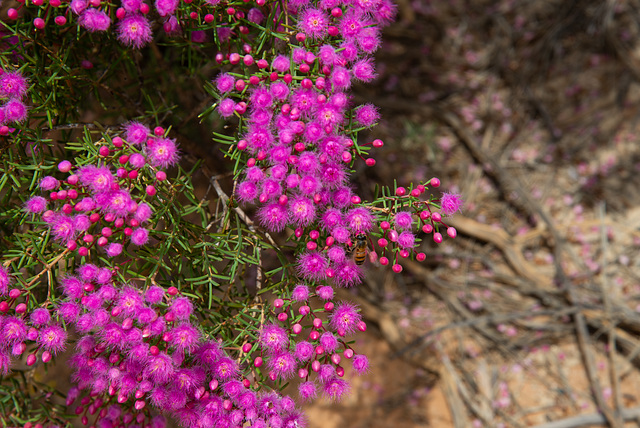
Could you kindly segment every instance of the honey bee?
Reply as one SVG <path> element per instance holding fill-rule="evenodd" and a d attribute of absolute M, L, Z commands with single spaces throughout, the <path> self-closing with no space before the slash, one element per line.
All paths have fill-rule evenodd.
<path fill-rule="evenodd" d="M 353 250 L 354 260 L 357 265 L 362 265 L 365 261 L 367 253 L 367 238 L 366 234 L 362 232 L 358 232 L 355 236 L 355 244 Z"/>

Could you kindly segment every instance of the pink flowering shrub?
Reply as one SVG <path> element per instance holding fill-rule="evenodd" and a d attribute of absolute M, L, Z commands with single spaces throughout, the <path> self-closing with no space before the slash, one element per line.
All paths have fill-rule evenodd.
<path fill-rule="evenodd" d="M 459 194 L 427 195 L 441 184 L 437 178 L 408 187 L 385 188 L 373 201 L 363 201 L 349 179 L 357 163 L 374 166 L 373 149 L 383 147 L 382 140 L 364 141 L 357 133 L 375 125 L 381 116 L 373 104 L 354 105 L 349 90 L 354 81 L 371 82 L 377 75 L 371 54 L 380 46 L 380 29 L 394 18 L 395 6 L 387 0 L 373 2 L 291 1 L 286 10 L 276 2 L 140 0 L 124 0 L 115 5 L 92 0 L 35 1 L 8 9 L 7 41 L 0 48 L 18 67 L 5 67 L 0 75 L 0 137 L 6 162 L 2 165 L 2 256 L 0 268 L 0 390 L 27 389 L 18 367 L 24 362 L 27 371 L 53 361 L 71 367 L 73 387 L 62 393 L 66 408 L 45 397 L 20 395 L 15 408 L 0 408 L 12 425 L 69 424 L 73 417 L 88 426 L 164 426 L 164 415 L 187 427 L 207 426 L 302 427 L 306 422 L 296 403 L 322 396 L 340 400 L 350 389 L 345 367 L 360 375 L 369 371 L 369 360 L 353 346 L 352 336 L 367 327 L 355 305 L 335 300 L 335 288 L 360 285 L 369 266 L 382 265 L 400 273 L 403 259 L 425 260 L 419 244 L 429 234 L 436 243 L 457 234 L 445 221 L 462 207 Z M 210 63 L 216 66 L 204 88 L 216 101 L 199 115 L 213 128 L 213 141 L 228 165 L 203 196 L 192 183 L 202 162 L 177 143 L 192 138 L 188 126 L 179 127 L 184 88 L 193 86 L 181 81 L 186 74 L 208 73 Z M 287 234 L 289 245 L 278 246 L 271 234 Z M 282 395 L 286 384 L 293 379 L 298 394 Z M 94 123 L 82 122 L 88 117 L 102 118 Z"/>

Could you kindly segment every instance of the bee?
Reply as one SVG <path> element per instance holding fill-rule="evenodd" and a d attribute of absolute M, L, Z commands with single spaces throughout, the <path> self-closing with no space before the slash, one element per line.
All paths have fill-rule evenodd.
<path fill-rule="evenodd" d="M 363 232 L 358 232 L 355 236 L 355 241 L 356 241 L 354 246 L 353 251 L 354 260 L 357 265 L 362 265 L 365 261 L 367 253 L 367 235 Z"/>

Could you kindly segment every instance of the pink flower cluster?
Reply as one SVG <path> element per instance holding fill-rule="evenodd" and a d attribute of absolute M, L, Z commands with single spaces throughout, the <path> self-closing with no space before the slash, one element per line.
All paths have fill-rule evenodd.
<path fill-rule="evenodd" d="M 59 163 L 58 170 L 68 176 L 62 181 L 52 176 L 46 176 L 40 182 L 40 189 L 49 192 L 48 197 L 34 196 L 25 203 L 25 210 L 30 213 L 42 215 L 42 219 L 48 226 L 55 241 L 85 257 L 93 247 L 102 248 L 109 257 L 120 256 L 128 242 L 140 247 L 149 241 L 149 232 L 146 226 L 153 215 L 153 209 L 149 201 L 156 193 L 156 184 L 166 180 L 166 174 L 163 169 L 175 164 L 179 160 L 178 150 L 174 140 L 162 136 L 163 131 L 160 127 L 153 136 L 147 127 L 134 121 L 125 127 L 126 141 L 119 137 L 113 138 L 110 145 L 105 144 L 98 148 L 102 162 L 97 165 L 73 165 L 68 159 Z M 144 186 L 144 192 L 136 192 Z"/>
<path fill-rule="evenodd" d="M 301 284 L 295 287 L 289 300 L 277 299 L 274 303 L 274 308 L 279 312 L 277 316 L 278 322 L 264 325 L 259 337 L 260 355 L 254 358 L 254 367 L 260 367 L 266 362 L 268 370 L 268 376 L 272 381 L 289 379 L 297 375 L 302 381 L 297 389 L 302 400 L 315 399 L 320 389 L 326 397 L 337 400 L 343 397 L 349 390 L 349 383 L 342 378 L 344 375 L 343 360 L 351 360 L 353 369 L 358 373 L 365 373 L 369 366 L 367 357 L 362 354 L 356 354 L 351 346 L 345 341 L 345 337 L 357 330 L 365 331 L 366 327 L 356 307 L 347 303 L 340 303 L 334 307 L 333 298 L 333 290 L 328 286 L 321 286 L 312 293 L 306 285 Z M 324 310 L 327 315 L 326 321 L 312 313 L 309 305 L 310 300 L 315 297 L 325 300 Z M 306 338 L 296 341 L 291 338 L 301 337 L 304 333 Z M 304 324 L 310 325 L 309 331 L 305 332 Z M 293 306 L 298 306 L 297 312 Z"/>
<path fill-rule="evenodd" d="M 24 121 L 27 117 L 27 107 L 22 100 L 26 94 L 28 87 L 28 82 L 19 71 L 7 71 L 0 68 L 0 98 L 4 102 L 0 107 L 0 135 L 7 135 L 9 131 L 7 124 L 14 122 L 19 122 Z"/>
<path fill-rule="evenodd" d="M 7 297 L 7 300 L 0 301 L 0 374 L 5 375 L 10 371 L 11 357 L 20 357 L 30 348 L 29 354 L 26 359 L 26 364 L 30 366 L 36 363 L 38 353 L 43 363 L 49 362 L 53 356 L 65 349 L 67 340 L 67 332 L 60 323 L 53 319 L 49 310 L 44 305 L 28 312 L 27 305 L 29 293 L 19 287 L 11 288 L 12 278 L 8 270 L 0 265 L 0 297 Z"/>
<path fill-rule="evenodd" d="M 173 416 L 184 426 L 243 426 L 248 423 L 255 427 L 277 426 L 286 427 L 301 427 L 305 424 L 292 399 L 272 393 L 258 393 L 250 388 L 251 382 L 241 374 L 238 364 L 226 354 L 217 342 L 205 339 L 192 319 L 193 305 L 189 298 L 180 296 L 175 286 L 166 290 L 158 286 L 150 286 L 144 290 L 115 281 L 110 269 L 86 264 L 78 267 L 76 275 L 61 279 L 61 285 L 65 298 L 57 307 L 57 315 L 81 335 L 69 364 L 75 369 L 73 377 L 78 386 L 68 392 L 67 406 L 80 399 L 75 411 L 85 425 L 92 419 L 111 426 L 152 423 L 156 426 L 163 426 L 160 420 L 152 418 L 148 404 Z"/>

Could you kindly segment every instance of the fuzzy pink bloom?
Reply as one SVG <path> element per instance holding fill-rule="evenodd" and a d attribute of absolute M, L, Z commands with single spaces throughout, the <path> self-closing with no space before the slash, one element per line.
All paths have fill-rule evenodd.
<path fill-rule="evenodd" d="M 149 238 L 149 232 L 147 229 L 140 227 L 141 228 L 136 228 L 133 232 L 130 238 L 132 243 L 133 243 L 138 246 L 140 246 L 144 245 L 148 242 Z"/>
<path fill-rule="evenodd" d="M 6 72 L 0 76 L 0 96 L 8 98 L 21 98 L 26 92 L 28 85 L 27 80 L 18 72 L 15 71 L 11 72 Z"/>
<path fill-rule="evenodd" d="M 398 246 L 404 249 L 406 249 L 413 248 L 415 244 L 415 235 L 412 233 L 408 231 L 403 231 L 398 237 L 397 242 Z"/>
<path fill-rule="evenodd" d="M 355 63 L 352 68 L 353 77 L 364 82 L 368 82 L 376 78 L 377 74 L 374 67 L 373 62 L 370 58 L 366 58 Z"/>
<path fill-rule="evenodd" d="M 130 144 L 139 145 L 146 142 L 148 135 L 151 133 L 149 128 L 141 123 L 133 121 L 125 125 L 124 128 L 126 139 Z"/>
<path fill-rule="evenodd" d="M 248 202 L 252 202 L 258 195 L 258 189 L 255 183 L 248 181 L 244 181 L 238 185 L 235 192 L 237 197 L 239 201 L 244 203 Z"/>
<path fill-rule="evenodd" d="M 39 185 L 42 190 L 52 190 L 59 186 L 59 181 L 53 177 L 51 176 L 46 176 L 41 180 Z"/>
<path fill-rule="evenodd" d="M 263 226 L 269 231 L 274 232 L 282 231 L 285 227 L 288 221 L 288 212 L 286 207 L 274 202 L 259 209 L 257 214 L 261 224 Z"/>
<path fill-rule="evenodd" d="M 8 122 L 21 122 L 27 118 L 27 108 L 25 104 L 20 101 L 16 99 L 11 99 L 3 108 L 5 116 L 5 120 Z"/>
<path fill-rule="evenodd" d="M 368 359 L 365 355 L 359 354 L 354 357 L 352 362 L 354 370 L 359 374 L 365 374 L 369 369 L 369 363 Z"/>
<path fill-rule="evenodd" d="M 165 353 L 162 352 L 157 355 L 150 356 L 148 361 L 143 370 L 143 377 L 152 381 L 158 384 L 161 384 L 171 379 L 175 372 L 175 369 L 173 361 L 171 357 Z"/>
<path fill-rule="evenodd" d="M 363 273 L 361 268 L 350 260 L 335 267 L 335 273 L 334 280 L 336 284 L 342 287 L 350 287 L 362 283 Z"/>
<path fill-rule="evenodd" d="M 360 106 L 355 110 L 354 119 L 361 125 L 365 127 L 371 127 L 379 120 L 380 116 L 376 107 L 372 104 L 368 103 Z"/>
<path fill-rule="evenodd" d="M 305 227 L 311 224 L 316 219 L 316 211 L 315 206 L 312 200 L 304 196 L 300 196 L 292 199 L 289 205 L 290 219 L 296 226 Z"/>
<path fill-rule="evenodd" d="M 41 330 L 40 334 L 38 337 L 38 342 L 44 349 L 49 351 L 54 355 L 61 351 L 65 348 L 66 344 L 67 334 L 65 330 L 61 327 L 57 325 L 51 325 Z"/>
<path fill-rule="evenodd" d="M 122 7 L 124 8 L 126 12 L 131 13 L 135 13 L 139 11 L 142 3 L 142 0 L 122 0 L 121 3 Z"/>
<path fill-rule="evenodd" d="M 324 384 L 324 393 L 327 397 L 337 401 L 344 397 L 349 392 L 350 388 L 349 384 L 344 380 L 336 377 L 329 381 Z"/>
<path fill-rule="evenodd" d="M 301 284 L 296 286 L 292 292 L 292 296 L 291 297 L 293 301 L 297 301 L 300 302 L 308 300 L 309 296 L 309 287 L 305 285 Z"/>
<path fill-rule="evenodd" d="M 178 0 L 155 0 L 155 7 L 158 13 L 162 18 L 168 15 L 172 15 L 176 9 L 178 5 Z"/>
<path fill-rule="evenodd" d="M 111 21 L 110 17 L 106 13 L 101 10 L 93 8 L 89 8 L 82 13 L 78 19 L 79 24 L 90 32 L 105 31 L 110 27 Z"/>
<path fill-rule="evenodd" d="M 184 320 L 188 320 L 193 312 L 193 305 L 190 299 L 186 297 L 179 297 L 174 299 L 170 307 L 171 312 L 175 315 L 177 319 Z"/>
<path fill-rule="evenodd" d="M 138 153 L 135 153 L 130 156 L 129 161 L 130 165 L 134 167 L 135 168 L 141 168 L 145 165 L 146 161 L 143 155 L 142 155 Z"/>
<path fill-rule="evenodd" d="M 321 39 L 326 36 L 329 23 L 329 18 L 324 12 L 318 9 L 308 8 L 301 13 L 298 20 L 298 25 L 301 31 L 305 33 L 307 37 L 315 39 Z"/>
<path fill-rule="evenodd" d="M 99 167 L 92 165 L 87 165 L 78 169 L 77 173 L 80 183 L 90 188 L 95 193 L 100 193 L 109 191 L 116 182 L 116 179 L 108 167 Z"/>
<path fill-rule="evenodd" d="M 214 375 L 220 380 L 224 381 L 232 379 L 236 377 L 238 373 L 238 367 L 236 363 L 231 359 L 227 357 L 224 357 L 219 359 L 215 365 L 214 371 Z"/>
<path fill-rule="evenodd" d="M 359 323 L 361 322 L 362 318 L 358 311 L 357 306 L 347 303 L 338 303 L 329 317 L 329 325 L 337 332 L 347 334 L 355 332 Z"/>
<path fill-rule="evenodd" d="M 134 215 L 134 218 L 140 222 L 145 222 L 149 220 L 153 214 L 153 211 L 151 207 L 146 203 L 140 203 L 138 206 L 136 211 Z"/>
<path fill-rule="evenodd" d="M 259 336 L 259 340 L 262 348 L 268 352 L 280 352 L 286 350 L 289 345 L 289 338 L 285 329 L 275 324 L 268 324 L 263 326 Z"/>
<path fill-rule="evenodd" d="M 272 68 L 277 71 L 283 73 L 289 70 L 290 66 L 290 61 L 291 61 L 289 57 L 282 55 L 278 55 L 272 62 Z"/>
<path fill-rule="evenodd" d="M 326 270 L 328 266 L 328 261 L 321 253 L 315 252 L 306 252 L 298 257 L 298 263 L 297 267 L 298 273 L 306 279 L 311 280 L 323 280 L 326 276 Z"/>
<path fill-rule="evenodd" d="M 157 286 L 152 286 L 145 291 L 144 297 L 145 301 L 151 304 L 157 304 L 161 302 L 164 296 L 164 288 Z"/>
<path fill-rule="evenodd" d="M 339 90 L 341 91 L 347 89 L 351 86 L 351 74 L 346 68 L 338 66 L 333 68 L 330 78 L 330 81 L 335 90 Z"/>
<path fill-rule="evenodd" d="M 233 90 L 235 82 L 235 78 L 231 75 L 227 73 L 222 73 L 216 78 L 214 82 L 218 91 L 221 93 L 225 93 Z"/>
<path fill-rule="evenodd" d="M 56 241 L 66 244 L 66 243 L 75 238 L 76 231 L 72 220 L 70 217 L 62 214 L 57 214 L 50 225 L 51 231 Z"/>
<path fill-rule="evenodd" d="M 332 332 L 327 331 L 320 336 L 319 342 L 323 347 L 327 353 L 332 353 L 338 348 L 339 344 L 338 340 Z"/>
<path fill-rule="evenodd" d="M 111 257 L 115 257 L 122 253 L 123 248 L 122 244 L 118 243 L 112 243 L 107 246 L 105 251 L 106 251 L 107 256 Z"/>
<path fill-rule="evenodd" d="M 10 317 L 5 317 L 2 321 L 2 327 L 0 330 L 0 338 L 4 343 L 13 344 L 24 341 L 27 335 L 27 327 L 25 323 L 22 319 L 12 316 L 8 316 Z"/>
<path fill-rule="evenodd" d="M 27 212 L 32 213 L 41 213 L 45 210 L 47 206 L 47 202 L 45 198 L 39 196 L 35 196 L 30 199 L 26 202 L 24 207 Z"/>
<path fill-rule="evenodd" d="M 218 106 L 217 110 L 220 116 L 224 118 L 228 118 L 232 116 L 234 113 L 236 104 L 233 100 L 229 98 L 224 98 L 226 99 L 221 100 Z"/>
<path fill-rule="evenodd" d="M 446 215 L 451 215 L 460 210 L 462 206 L 463 202 L 462 198 L 459 194 L 444 192 L 441 198 L 442 213 Z"/>
<path fill-rule="evenodd" d="M 183 323 L 171 329 L 171 338 L 169 341 L 169 345 L 180 351 L 185 351 L 190 352 L 195 349 L 200 340 L 201 335 L 198 329 L 189 323 Z"/>
<path fill-rule="evenodd" d="M 317 387 L 313 381 L 307 381 L 300 384 L 298 388 L 298 392 L 300 397 L 305 401 L 311 400 L 317 397 Z"/>
<path fill-rule="evenodd" d="M 286 352 L 282 352 L 274 355 L 269 358 L 268 362 L 268 366 L 276 375 L 277 379 L 287 379 L 291 378 L 294 374 L 297 367 L 295 359 L 290 353 Z"/>
<path fill-rule="evenodd" d="M 345 220 L 353 232 L 369 232 L 373 227 L 373 217 L 370 212 L 370 211 L 365 208 L 359 207 L 361 208 L 355 208 L 349 211 L 345 217 Z"/>
<path fill-rule="evenodd" d="M 70 8 L 76 15 L 80 15 L 88 6 L 88 1 L 86 0 L 72 0 L 70 3 Z"/>
<path fill-rule="evenodd" d="M 313 356 L 314 352 L 314 346 L 310 343 L 306 341 L 302 341 L 297 343 L 296 344 L 294 356 L 300 361 L 307 361 Z"/>
<path fill-rule="evenodd" d="M 139 49 L 149 43 L 153 38 L 150 24 L 147 18 L 143 15 L 136 14 L 125 17 L 118 25 L 117 32 L 119 41 L 125 45 Z"/>
<path fill-rule="evenodd" d="M 147 144 L 146 148 L 146 152 L 149 163 L 153 166 L 156 167 L 166 168 L 175 165 L 179 159 L 179 151 L 175 142 L 175 140 L 167 138 L 159 138 L 150 143 Z"/>

